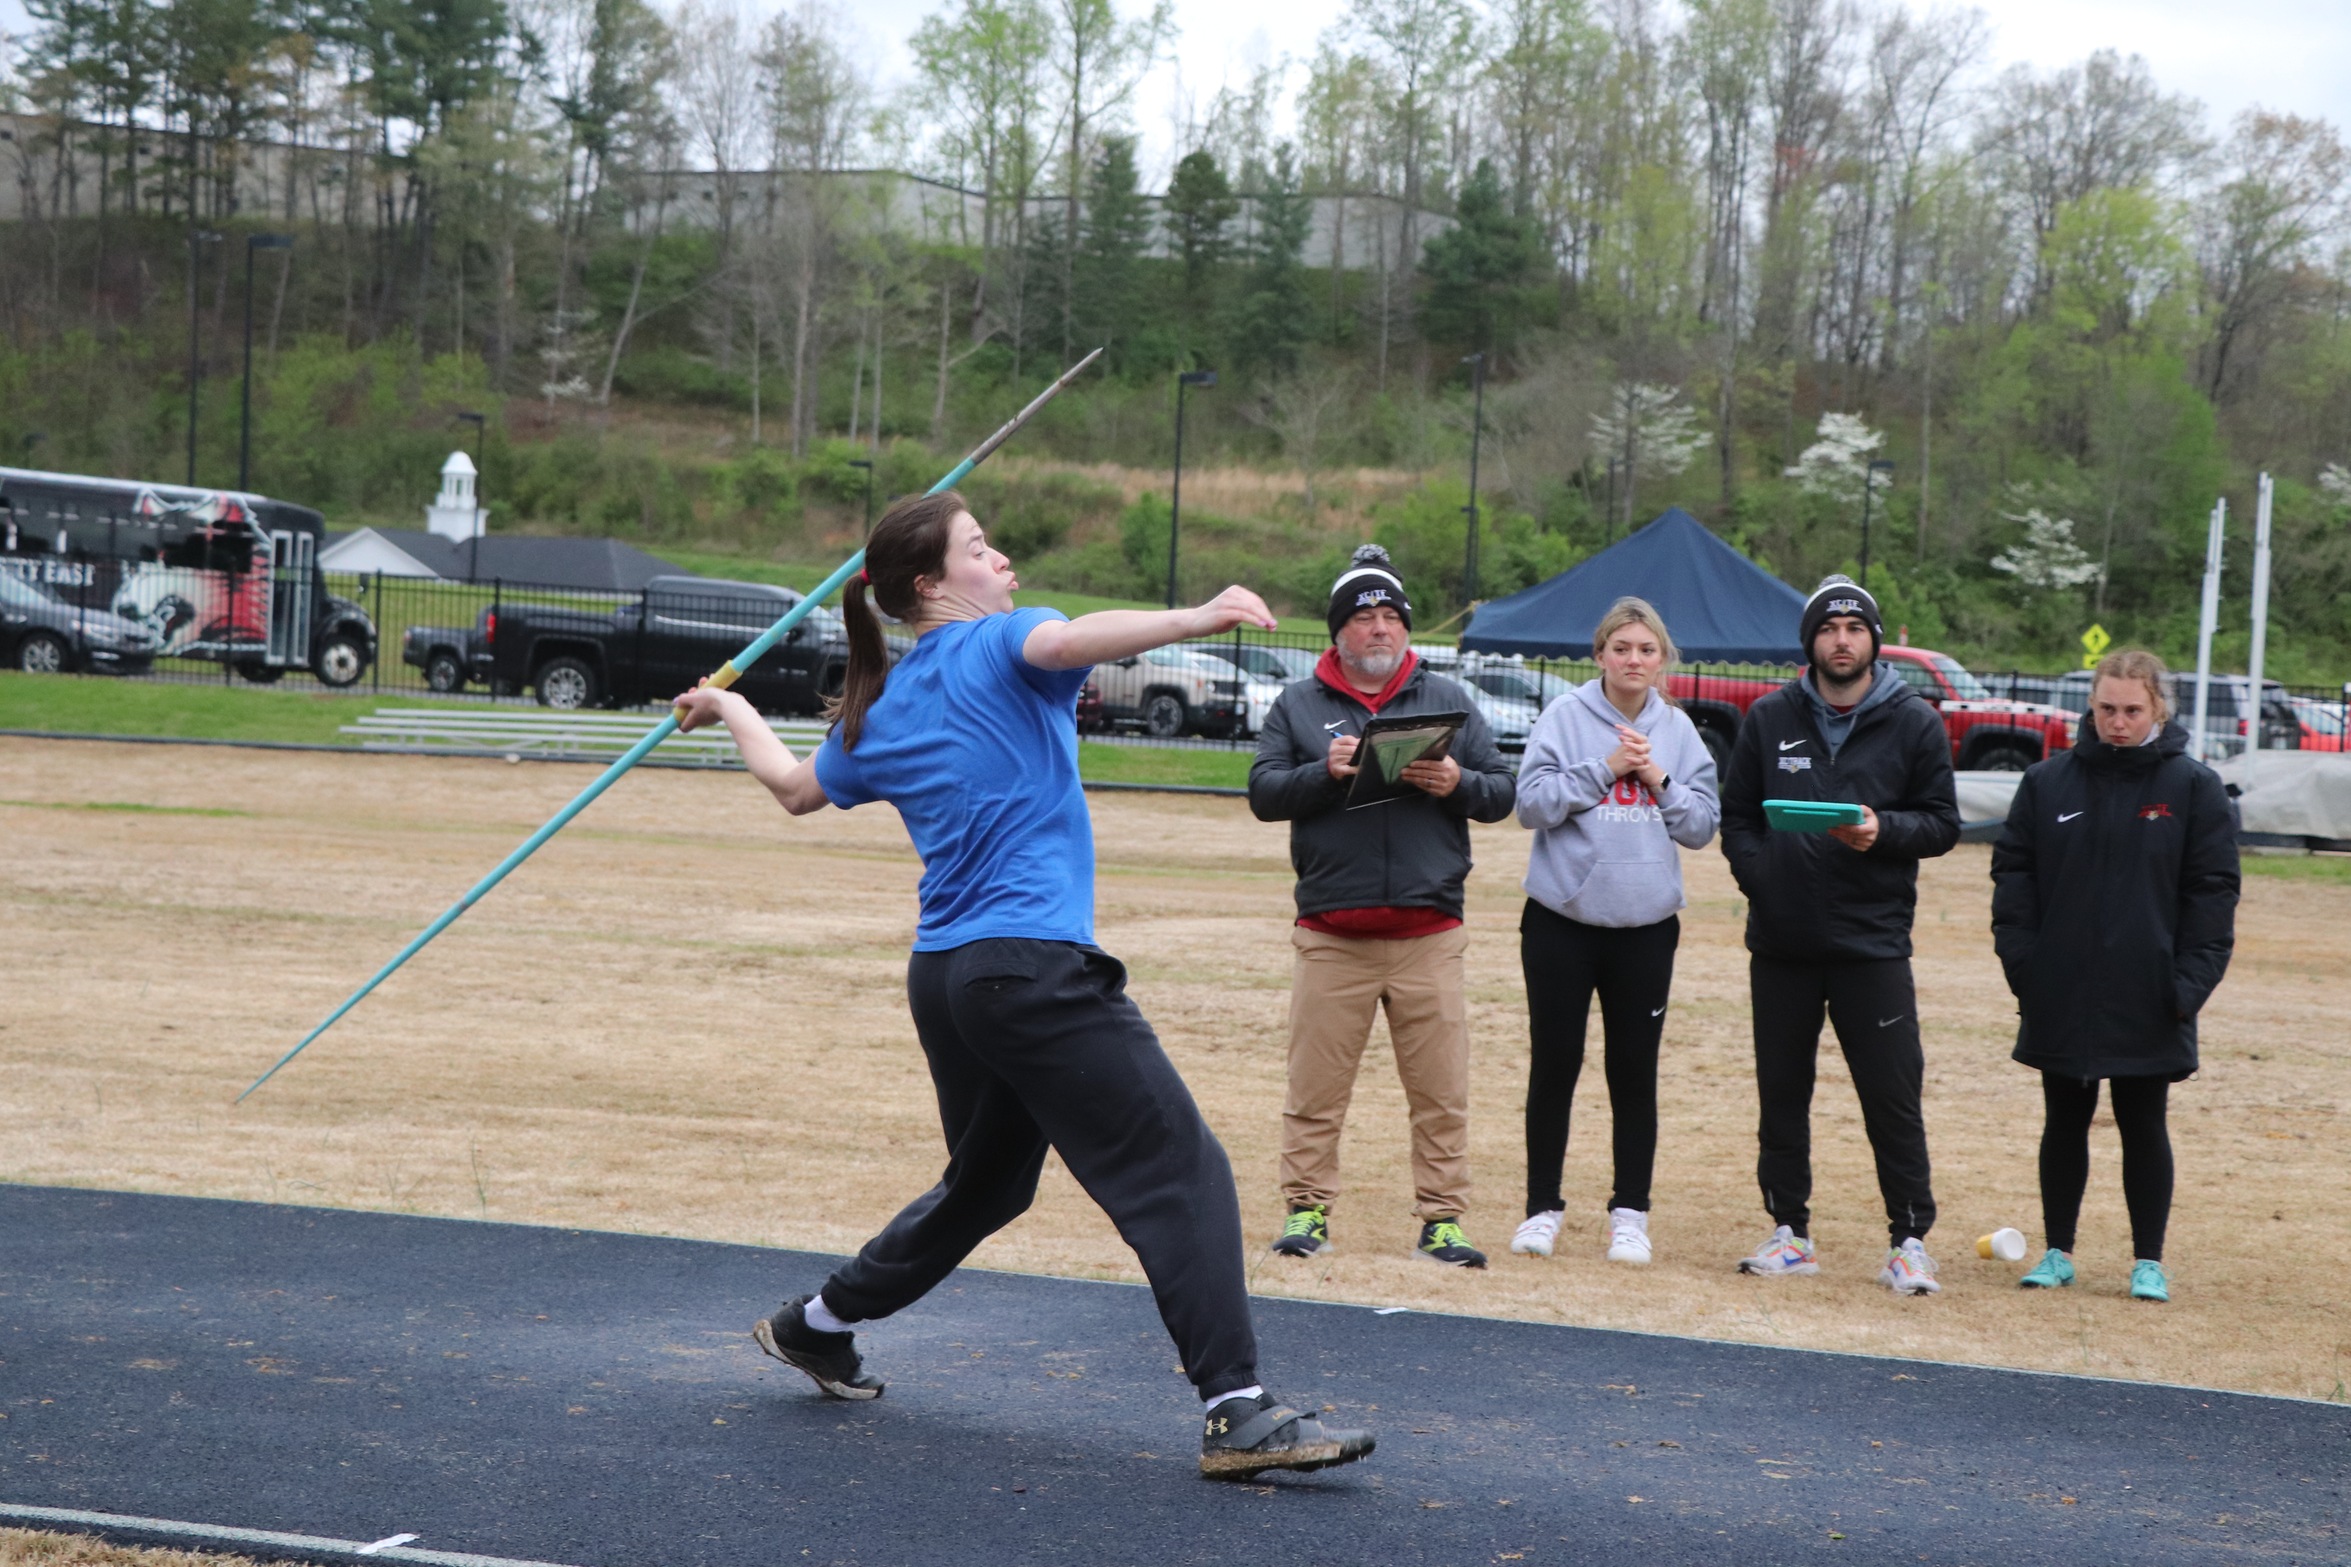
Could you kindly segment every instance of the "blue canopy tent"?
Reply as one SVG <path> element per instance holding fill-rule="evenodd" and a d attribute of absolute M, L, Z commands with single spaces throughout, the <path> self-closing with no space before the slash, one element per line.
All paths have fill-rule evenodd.
<path fill-rule="evenodd" d="M 1459 641 L 1463 650 L 1544 658 L 1589 658 L 1595 625 L 1617 599 L 1630 593 L 1650 601 L 1662 615 L 1685 663 L 1801 663 L 1797 631 L 1805 596 L 1758 566 L 1679 508 L 1671 508 L 1645 527 L 1564 573 L 1479 608 Z"/>

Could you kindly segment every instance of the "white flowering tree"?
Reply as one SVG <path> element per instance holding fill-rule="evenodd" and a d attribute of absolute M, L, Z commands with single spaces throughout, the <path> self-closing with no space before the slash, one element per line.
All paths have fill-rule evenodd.
<path fill-rule="evenodd" d="M 2329 463 L 2318 475 L 2318 487 L 2331 503 L 2337 506 L 2351 506 L 2351 472 L 2341 464 Z"/>
<path fill-rule="evenodd" d="M 1828 496 L 1843 504 L 1858 505 L 1872 486 L 1881 492 L 1891 481 L 1890 473 L 1869 467 L 1884 442 L 1884 433 L 1870 429 L 1859 416 L 1834 411 L 1821 417 L 1817 438 L 1784 473 L 1808 493 Z"/>
<path fill-rule="evenodd" d="M 2019 514 L 2004 514 L 2007 520 L 2021 524 L 2025 530 L 2025 538 L 1991 558 L 1992 569 L 2010 574 L 2021 586 L 2033 589 L 2069 589 L 2083 586 L 2099 578 L 2100 566 L 2074 541 L 2074 522 L 2067 518 L 2053 518 L 2038 507 Z"/>
<path fill-rule="evenodd" d="M 1638 481 L 1644 471 L 1670 476 L 1683 472 L 1708 441 L 1693 410 L 1680 402 L 1681 392 L 1671 386 L 1627 381 L 1613 390 L 1605 407 L 1591 417 L 1592 443 L 1598 454 L 1615 463 L 1622 480 L 1622 517 L 1629 531 Z"/>

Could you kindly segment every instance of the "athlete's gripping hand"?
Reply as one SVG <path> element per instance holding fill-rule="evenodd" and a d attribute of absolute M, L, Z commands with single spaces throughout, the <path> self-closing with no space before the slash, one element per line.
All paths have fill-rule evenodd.
<path fill-rule="evenodd" d="M 711 687 L 705 676 L 694 689 L 681 694 L 673 701 L 680 733 L 686 733 L 724 721 L 724 709 L 722 705 L 729 693 L 721 689 Z"/>
<path fill-rule="evenodd" d="M 1227 588 L 1215 598 L 1193 611 L 1197 636 L 1213 635 L 1245 624 L 1269 631 L 1278 628 L 1278 621 L 1260 596 L 1245 587 L 1235 585 Z"/>

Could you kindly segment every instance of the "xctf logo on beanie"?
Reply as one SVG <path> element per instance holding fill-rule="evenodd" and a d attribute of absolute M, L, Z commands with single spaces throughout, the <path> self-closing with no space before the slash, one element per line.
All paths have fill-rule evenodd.
<path fill-rule="evenodd" d="M 1372 587 L 1358 593 L 1355 600 L 1355 609 L 1362 609 L 1392 603 L 1394 598 L 1385 587 Z"/>
<path fill-rule="evenodd" d="M 2173 818 L 2169 803 L 2159 802 L 2145 808 L 2138 812 L 2140 819 L 2147 821 Z"/>
<path fill-rule="evenodd" d="M 1829 601 L 1824 610 L 1824 616 L 1841 614 L 1861 616 L 1865 613 L 1859 601 L 1851 598 L 1842 598 Z"/>

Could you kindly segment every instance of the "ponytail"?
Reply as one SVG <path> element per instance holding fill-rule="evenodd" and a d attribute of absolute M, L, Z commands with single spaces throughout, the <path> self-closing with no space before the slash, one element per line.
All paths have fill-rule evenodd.
<path fill-rule="evenodd" d="M 854 750 L 860 736 L 865 714 L 882 693 L 889 668 L 888 651 L 879 619 L 867 599 L 865 576 L 851 579 L 843 598 L 843 618 L 850 649 L 841 692 L 827 703 L 825 719 L 839 725 L 844 749 Z"/>
<path fill-rule="evenodd" d="M 838 725 L 844 749 L 854 749 L 861 735 L 864 717 L 883 692 L 891 662 L 881 623 L 882 614 L 902 623 L 918 620 L 922 605 L 918 581 L 943 574 L 953 521 L 969 509 L 957 491 L 910 496 L 892 504 L 875 526 L 867 544 L 865 569 L 849 583 L 843 597 L 843 620 L 850 648 L 841 694 L 826 703 L 825 721 Z"/>

